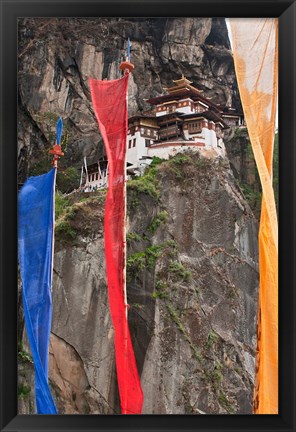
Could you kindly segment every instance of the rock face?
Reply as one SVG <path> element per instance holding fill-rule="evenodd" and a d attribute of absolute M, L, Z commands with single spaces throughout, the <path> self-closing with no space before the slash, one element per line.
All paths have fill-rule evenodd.
<path fill-rule="evenodd" d="M 252 213 L 234 184 L 232 176 L 228 170 L 205 159 L 193 157 L 177 158 L 159 166 L 160 198 L 154 205 L 141 195 L 139 207 L 131 211 L 130 230 L 144 237 L 145 241 L 132 241 L 129 260 L 144 252 L 148 266 L 152 256 L 158 256 L 150 271 L 131 268 L 129 291 L 132 298 L 130 319 L 135 321 L 135 346 L 141 353 L 138 357 L 145 397 L 144 412 L 156 414 L 165 413 L 183 414 L 196 413 L 251 413 L 252 393 L 254 373 L 255 319 L 258 277 L 257 268 L 256 222 Z M 165 210 L 167 218 L 150 238 L 153 223 Z"/>
<path fill-rule="evenodd" d="M 105 275 L 105 269 L 103 235 L 103 205 L 96 201 L 81 206 L 75 217 L 71 222 L 78 235 L 74 243 L 64 244 L 57 239 L 54 267 L 53 315 L 50 370 L 52 371 L 51 380 L 54 384 L 58 401 L 59 411 L 66 413 L 99 413 L 112 414 L 116 412 L 115 378 L 113 339 L 113 329 L 109 313 Z"/>
<path fill-rule="evenodd" d="M 129 92 L 129 115 L 151 108 L 144 100 L 163 94 L 164 88 L 172 85 L 172 80 L 179 79 L 182 73 L 217 104 L 238 107 L 239 101 L 232 58 L 224 19 L 166 18 L 137 19 L 117 18 L 86 19 L 78 18 L 58 19 L 25 18 L 19 21 L 19 182 L 24 183 L 28 173 L 45 172 L 49 165 L 35 166 L 40 160 L 47 160 L 47 150 L 53 145 L 55 136 L 55 123 L 59 115 L 63 117 L 65 130 L 63 141 L 65 156 L 61 162 L 61 168 L 72 166 L 81 167 L 83 156 L 92 157 L 103 148 L 91 104 L 88 81 L 89 77 L 100 79 L 114 79 L 120 77 L 119 65 L 125 55 L 127 39 L 129 36 L 132 44 L 131 59 L 135 66 L 135 70 L 130 79 Z"/>
<path fill-rule="evenodd" d="M 227 162 L 182 154 L 157 166 L 142 178 L 128 182 L 128 235 L 127 288 L 130 307 L 129 323 L 145 398 L 144 414 L 180 414 L 251 413 L 254 376 L 256 314 L 258 279 L 256 234 L 257 222 L 235 183 Z M 108 305 L 102 232 L 103 226 L 103 198 L 100 193 L 86 198 L 80 195 L 73 197 L 71 216 L 67 220 L 75 235 L 70 239 L 65 232 L 58 231 L 54 264 L 53 319 L 50 352 L 50 381 L 60 414 L 91 413 L 113 414 L 120 413 L 114 360 L 113 331 Z"/>
<path fill-rule="evenodd" d="M 260 219 L 261 203 L 262 198 L 260 181 L 248 133 L 246 128 L 230 128 L 224 132 L 224 141 L 231 168 L 235 177 L 243 191 L 254 213 L 258 220 Z M 275 178 L 277 178 L 278 166 L 274 165 Z M 275 190 L 277 189 L 277 182 L 274 186 Z"/>

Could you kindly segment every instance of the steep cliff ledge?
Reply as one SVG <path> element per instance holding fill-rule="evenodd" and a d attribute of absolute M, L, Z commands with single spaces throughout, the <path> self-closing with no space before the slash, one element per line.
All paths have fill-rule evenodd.
<path fill-rule="evenodd" d="M 168 161 L 156 160 L 143 177 L 128 182 L 128 258 L 127 262 L 129 321 L 145 398 L 144 413 L 180 414 L 251 413 L 254 374 L 255 326 L 258 278 L 256 233 L 257 222 L 235 182 L 226 160 L 210 160 L 191 153 L 177 155 Z M 53 320 L 50 353 L 50 379 L 60 413 L 119 413 L 114 359 L 113 332 L 108 306 L 103 243 L 104 191 L 96 194 L 82 194 L 73 196 L 65 202 L 57 221 L 53 289 Z"/>

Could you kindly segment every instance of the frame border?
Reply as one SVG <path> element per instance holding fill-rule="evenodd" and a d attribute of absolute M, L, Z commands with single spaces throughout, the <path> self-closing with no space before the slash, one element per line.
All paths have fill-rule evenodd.
<path fill-rule="evenodd" d="M 135 430 L 148 431 L 229 431 L 235 430 L 252 431 L 277 431 L 286 432 L 295 430 L 295 363 L 295 294 L 293 290 L 295 283 L 295 209 L 296 205 L 295 186 L 295 153 L 296 137 L 295 130 L 296 112 L 295 108 L 296 92 L 295 80 L 296 70 L 295 42 L 296 10 L 295 0 L 183 0 L 127 0 L 89 0 L 84 2 L 80 0 L 53 0 L 49 1 L 27 0 L 0 0 L 1 47 L 0 60 L 2 67 L 0 78 L 1 111 L 0 180 L 0 267 L 1 288 L 0 297 L 0 351 L 1 355 L 0 386 L 1 397 L 0 406 L 0 431 L 6 431 L 109 431 Z M 280 415 L 209 415 L 205 416 L 187 415 L 145 415 L 141 416 L 65 415 L 59 416 L 17 415 L 17 263 L 17 150 L 17 18 L 29 16 L 68 16 L 75 17 L 114 16 L 114 10 L 117 16 L 161 17 L 212 16 L 237 17 L 279 17 L 279 143 L 280 174 L 279 191 L 280 200 L 279 221 L 280 236 L 279 247 L 279 273 L 280 279 L 279 302 L 280 333 L 279 342 L 280 357 L 279 372 Z"/>

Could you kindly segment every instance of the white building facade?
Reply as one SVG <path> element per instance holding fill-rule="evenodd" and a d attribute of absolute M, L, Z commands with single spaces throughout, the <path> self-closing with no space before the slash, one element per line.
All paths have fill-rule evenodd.
<path fill-rule="evenodd" d="M 174 86 L 166 89 L 167 94 L 147 100 L 153 107 L 151 111 L 144 113 L 140 113 L 129 118 L 128 125 L 127 148 L 127 175 L 141 175 L 145 169 L 151 162 L 154 157 L 166 159 L 178 153 L 189 150 L 204 153 L 211 151 L 212 157 L 225 156 L 225 149 L 223 139 L 223 131 L 231 125 L 243 125 L 243 116 L 230 107 L 222 110 L 209 99 L 202 95 L 200 91 L 191 85 L 191 82 L 183 76 L 178 80 L 174 81 Z M 106 160 L 90 166 L 87 175 L 86 190 L 90 191 L 107 186 L 107 173 L 108 169 Z"/>
<path fill-rule="evenodd" d="M 175 85 L 167 90 L 166 95 L 148 100 L 153 107 L 151 112 L 134 116 L 129 119 L 129 124 L 127 144 L 127 160 L 130 166 L 128 172 L 140 175 L 143 169 L 155 156 L 166 159 L 180 152 L 190 150 L 202 152 L 213 148 L 218 156 L 225 156 L 225 149 L 223 141 L 223 130 L 228 127 L 221 115 L 221 110 L 208 99 L 203 96 L 200 91 L 191 86 L 191 82 L 183 76 L 178 80 L 174 81 Z"/>

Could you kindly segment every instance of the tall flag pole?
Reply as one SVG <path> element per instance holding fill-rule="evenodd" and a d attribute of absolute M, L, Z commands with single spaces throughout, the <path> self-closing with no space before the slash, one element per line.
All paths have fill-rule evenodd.
<path fill-rule="evenodd" d="M 124 187 L 123 191 L 124 199 L 124 205 L 123 230 L 123 237 L 124 241 L 123 250 L 123 259 L 124 263 L 123 276 L 123 287 L 126 317 L 128 323 L 128 306 L 127 299 L 126 276 L 127 251 L 126 235 L 127 233 L 126 229 L 127 223 L 127 184 L 126 186 L 127 180 L 127 154 L 125 151 L 124 174 Z M 128 38 L 127 46 L 127 50 L 126 61 L 121 63 L 119 67 L 123 74 L 128 76 L 134 69 L 134 64 L 130 63 L 131 45 L 130 38 Z M 126 98 L 126 103 L 128 107 L 128 89 L 127 91 Z M 126 136 L 126 149 L 127 147 L 127 134 Z M 127 126 L 128 129 L 128 123 Z"/>
<path fill-rule="evenodd" d="M 52 297 L 51 299 L 54 246 L 54 225 L 55 213 L 54 208 L 56 171 L 58 158 L 63 154 L 59 145 L 62 132 L 62 120 L 58 119 L 56 143 L 50 153 L 54 154 L 53 169 L 46 174 L 29 178 L 25 183 L 19 193 L 18 200 L 18 254 L 22 284 L 22 295 L 26 328 L 33 358 L 35 375 L 35 391 L 37 414 L 58 414 L 48 383 L 48 359 L 51 323 L 52 319 Z"/>
<path fill-rule="evenodd" d="M 266 18 L 237 19 L 232 17 L 229 21 L 231 26 L 233 51 L 236 74 L 248 131 L 262 187 L 262 203 L 259 233 L 259 273 L 260 279 L 258 312 L 257 335 L 256 369 L 254 399 L 254 414 L 278 414 L 278 249 L 278 226 L 272 179 L 273 148 L 274 144 L 278 77 L 278 19 Z"/>
<path fill-rule="evenodd" d="M 63 129 L 63 122 L 61 117 L 59 117 L 59 118 L 56 125 L 56 137 L 55 144 L 53 147 L 53 149 L 49 150 L 49 154 L 52 154 L 53 156 L 52 164 L 54 168 L 54 189 L 53 210 L 53 218 L 55 222 L 55 200 L 56 180 L 57 174 L 58 162 L 61 156 L 64 156 L 64 153 L 62 151 L 61 144 L 61 140 Z M 52 252 L 52 272 L 53 272 L 54 250 L 54 242 L 55 238 L 54 234 L 54 230 L 53 228 L 52 239 L 52 245 L 53 243 Z"/>
<path fill-rule="evenodd" d="M 89 81 L 93 105 L 96 117 L 105 146 L 108 160 L 108 188 L 106 200 L 104 229 L 106 266 L 110 311 L 114 329 L 115 354 L 118 384 L 122 414 L 142 414 L 143 395 L 128 324 L 127 313 L 128 308 L 126 294 L 126 156 L 128 123 L 127 102 L 128 82 L 130 73 L 135 67 L 126 59 L 119 67 L 125 75 L 120 79 L 107 81 L 91 79 Z"/>

